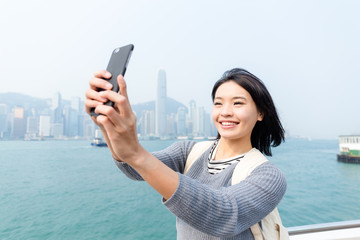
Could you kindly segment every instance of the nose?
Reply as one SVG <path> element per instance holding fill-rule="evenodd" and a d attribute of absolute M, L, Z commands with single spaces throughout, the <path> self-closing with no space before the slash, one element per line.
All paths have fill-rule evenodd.
<path fill-rule="evenodd" d="M 223 116 L 232 116 L 233 114 L 233 110 L 231 104 L 224 104 L 221 110 L 220 114 Z"/>

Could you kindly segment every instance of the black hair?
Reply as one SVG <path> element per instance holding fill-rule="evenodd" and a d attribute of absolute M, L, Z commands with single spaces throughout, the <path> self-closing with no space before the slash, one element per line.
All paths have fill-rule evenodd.
<path fill-rule="evenodd" d="M 271 96 L 264 84 L 261 80 L 251 73 L 244 69 L 239 68 L 235 68 L 225 72 L 221 78 L 214 84 L 212 92 L 212 100 L 214 101 L 216 92 L 219 86 L 228 81 L 233 81 L 245 89 L 251 96 L 258 110 L 263 116 L 262 121 L 257 121 L 251 133 L 251 146 L 256 148 L 264 154 L 268 156 L 272 156 L 271 147 L 275 147 L 281 144 L 285 139 L 285 132 L 279 118 Z M 219 132 L 217 138 L 220 138 Z"/>

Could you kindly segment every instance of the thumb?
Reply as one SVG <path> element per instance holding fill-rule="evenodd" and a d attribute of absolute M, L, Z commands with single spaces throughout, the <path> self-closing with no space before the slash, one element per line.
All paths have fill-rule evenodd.
<path fill-rule="evenodd" d="M 123 96 L 127 99 L 128 99 L 127 90 L 126 82 L 125 81 L 122 75 L 119 75 L 117 78 L 118 83 L 119 87 L 120 94 Z"/>

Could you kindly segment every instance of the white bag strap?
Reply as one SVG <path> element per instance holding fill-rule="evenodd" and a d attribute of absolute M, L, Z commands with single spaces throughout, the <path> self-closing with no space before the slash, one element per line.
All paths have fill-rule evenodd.
<path fill-rule="evenodd" d="M 276 236 L 276 238 L 281 240 L 285 240 L 289 239 L 287 231 L 282 225 L 280 216 L 277 209 L 276 207 L 268 216 L 263 219 L 263 228 L 268 227 L 269 225 L 269 229 L 264 230 L 270 234 L 266 239 L 260 226 L 258 223 L 254 224 L 250 229 L 253 235 L 255 240 L 269 240 L 267 239 L 273 240 L 274 235 L 271 235 L 274 231 L 279 232 L 280 236 Z M 236 166 L 233 173 L 232 180 L 231 184 L 233 185 L 238 183 L 243 180 L 248 176 L 249 176 L 254 169 L 264 163 L 268 161 L 264 155 L 260 151 L 254 148 L 247 153 L 245 155 Z M 271 221 L 275 222 L 275 226 L 272 224 L 266 224 L 265 221 Z"/>
<path fill-rule="evenodd" d="M 268 161 L 260 151 L 255 148 L 252 148 L 249 152 L 245 154 L 245 155 L 236 166 L 233 173 L 231 185 L 234 185 L 245 179 L 248 175 L 249 176 L 254 169 L 264 163 Z"/>
<path fill-rule="evenodd" d="M 246 177 L 250 175 L 253 170 L 260 165 L 268 161 L 263 155 L 260 151 L 255 148 L 253 148 L 247 153 L 245 155 L 236 166 L 233 173 L 231 184 L 234 185 L 245 179 Z M 261 229 L 258 223 L 257 223 L 250 228 L 255 240 L 264 240 L 264 237 L 262 233 Z"/>
<path fill-rule="evenodd" d="M 185 174 L 187 173 L 189 169 L 195 161 L 196 160 L 215 142 L 213 141 L 203 141 L 195 144 L 191 150 L 187 158 L 184 171 L 183 173 Z"/>

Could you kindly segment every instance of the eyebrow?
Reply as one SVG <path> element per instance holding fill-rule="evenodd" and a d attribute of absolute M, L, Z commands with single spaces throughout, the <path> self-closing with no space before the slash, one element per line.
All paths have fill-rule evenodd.
<path fill-rule="evenodd" d="M 234 100 L 241 99 L 241 100 L 245 100 L 246 102 L 247 98 L 246 97 L 240 96 L 236 96 L 230 99 Z M 224 98 L 220 97 L 215 97 L 214 100 L 218 100 L 217 99 L 221 100 Z"/>

